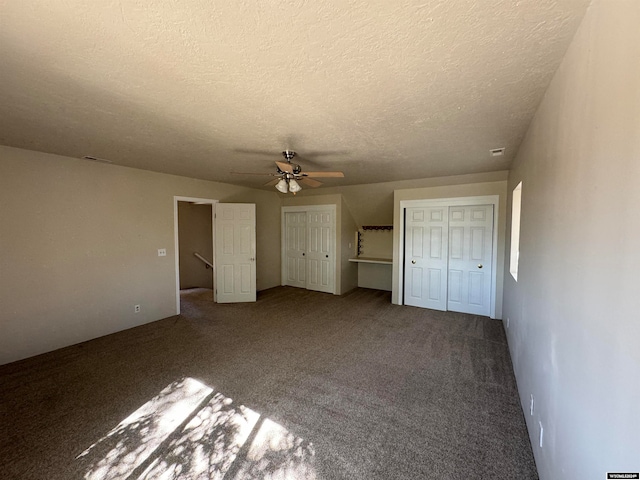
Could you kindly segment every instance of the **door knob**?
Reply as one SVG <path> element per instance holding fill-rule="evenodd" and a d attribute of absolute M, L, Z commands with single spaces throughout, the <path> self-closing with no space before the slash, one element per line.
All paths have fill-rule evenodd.
<path fill-rule="evenodd" d="M 480 269 L 484 267 L 483 266 L 482 264 L 478 264 L 478 268 Z"/>
<path fill-rule="evenodd" d="M 416 263 L 416 260 L 412 260 L 411 263 L 414 264 Z"/>
<path fill-rule="evenodd" d="M 329 258 L 329 255 L 327 253 L 326 258 Z"/>
<path fill-rule="evenodd" d="M 305 256 L 305 253 L 303 251 L 302 255 Z"/>

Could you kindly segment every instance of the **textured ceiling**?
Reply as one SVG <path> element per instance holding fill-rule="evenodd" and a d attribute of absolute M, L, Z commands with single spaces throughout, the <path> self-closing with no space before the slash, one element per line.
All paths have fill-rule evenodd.
<path fill-rule="evenodd" d="M 213 2 L 209 0 L 38 0 L 0 0 L 0 144 L 78 157 L 90 155 L 111 160 L 115 164 L 258 187 L 270 178 L 230 175 L 230 171 L 272 172 L 280 151 L 288 147 L 300 152 L 303 170 L 344 170 L 345 179 L 325 179 L 325 185 L 335 186 L 500 170 L 509 166 L 532 117 L 588 5 L 588 0 L 326 0 L 321 2 L 290 0 Z M 489 149 L 506 146 L 505 157 L 490 157 Z"/>

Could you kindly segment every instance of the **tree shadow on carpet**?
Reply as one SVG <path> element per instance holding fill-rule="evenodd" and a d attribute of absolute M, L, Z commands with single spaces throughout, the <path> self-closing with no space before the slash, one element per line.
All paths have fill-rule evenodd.
<path fill-rule="evenodd" d="M 244 406 L 235 406 L 230 399 L 192 378 L 183 378 L 167 386 L 159 394 L 130 415 L 102 438 L 76 457 L 85 480 L 146 479 L 219 480 L 261 479 L 280 478 L 315 479 L 314 458 L 315 454 L 312 444 L 290 433 L 287 429 Z"/>

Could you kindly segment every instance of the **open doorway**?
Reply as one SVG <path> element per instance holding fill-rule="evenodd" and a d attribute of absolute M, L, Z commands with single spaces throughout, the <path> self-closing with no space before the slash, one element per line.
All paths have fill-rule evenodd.
<path fill-rule="evenodd" d="M 199 297 L 214 302 L 214 248 L 213 244 L 214 206 L 217 200 L 186 197 L 174 197 L 174 218 L 176 277 L 176 311 L 178 315 L 181 310 L 181 294 L 197 292 Z"/>

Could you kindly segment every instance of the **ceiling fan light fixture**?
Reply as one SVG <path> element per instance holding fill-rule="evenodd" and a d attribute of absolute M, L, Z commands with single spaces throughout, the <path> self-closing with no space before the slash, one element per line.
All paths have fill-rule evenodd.
<path fill-rule="evenodd" d="M 295 179 L 291 179 L 289 183 L 289 191 L 295 194 L 295 193 L 299 192 L 302 188 Z"/>
<path fill-rule="evenodd" d="M 281 193 L 285 194 L 289 192 L 295 195 L 303 189 L 300 183 L 308 187 L 316 188 L 322 185 L 323 183 L 311 177 L 344 178 L 343 172 L 336 171 L 308 172 L 302 173 L 302 169 L 300 165 L 290 162 L 296 155 L 295 151 L 287 150 L 281 152 L 286 162 L 280 161 L 276 161 L 276 173 L 266 173 L 250 172 L 246 173 L 240 172 L 229 172 L 233 174 L 256 175 L 267 175 L 275 178 L 263 185 L 269 187 L 274 186 Z"/>
<path fill-rule="evenodd" d="M 286 179 L 282 178 L 275 186 L 278 191 L 282 193 L 287 193 L 288 191 L 289 186 L 288 185 Z"/>

